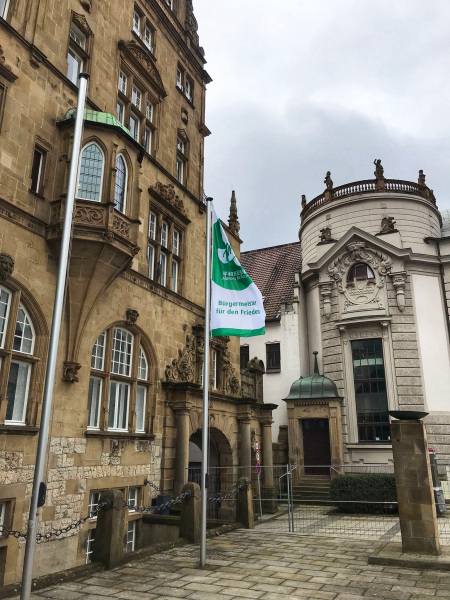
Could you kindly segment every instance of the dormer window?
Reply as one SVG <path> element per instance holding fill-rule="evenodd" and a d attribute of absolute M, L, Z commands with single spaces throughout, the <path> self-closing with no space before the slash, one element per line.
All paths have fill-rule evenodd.
<path fill-rule="evenodd" d="M 349 271 L 347 278 L 347 285 L 355 285 L 356 282 L 361 281 L 367 281 L 368 283 L 375 282 L 375 277 L 374 273 L 370 267 L 365 263 L 358 263 L 353 265 Z"/>

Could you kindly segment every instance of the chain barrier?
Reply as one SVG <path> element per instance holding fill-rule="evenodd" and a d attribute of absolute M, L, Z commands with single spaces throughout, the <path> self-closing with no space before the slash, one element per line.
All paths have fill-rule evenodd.
<path fill-rule="evenodd" d="M 64 527 L 62 527 L 44 534 L 39 533 L 35 536 L 37 544 L 47 541 L 65 534 L 79 527 L 87 521 L 97 516 L 100 511 L 110 507 L 110 501 L 107 500 L 99 504 L 84 517 L 77 520 Z M 191 496 L 191 492 L 188 490 L 177 497 L 158 506 L 144 507 L 146 506 L 138 506 L 130 502 L 124 502 L 123 506 L 133 511 L 145 513 L 160 513 L 170 508 L 184 499 Z M 245 484 L 239 483 L 222 493 L 217 493 L 207 497 L 208 501 L 217 503 L 235 498 L 237 492 L 244 488 Z M 0 523 L 0 536 L 4 534 L 11 536 L 17 539 L 27 539 L 27 533 L 11 529 Z M 157 491 L 163 491 L 152 483 L 148 481 L 145 483 Z M 120 508 L 115 509 L 120 511 Z"/>
<path fill-rule="evenodd" d="M 207 501 L 219 503 L 226 500 L 230 500 L 234 499 L 237 493 L 246 487 L 244 483 L 238 483 L 224 492 L 219 492 L 207 497 Z"/>
<path fill-rule="evenodd" d="M 157 513 L 165 510 L 171 507 L 182 500 L 191 496 L 191 492 L 188 490 L 181 495 L 158 506 L 144 507 L 146 506 L 137 506 L 132 503 L 128 502 L 124 502 L 124 506 L 131 510 L 139 512 L 148 513 Z M 120 510 L 120 508 L 116 508 L 116 510 Z M 151 482 L 147 482 L 148 484 Z M 151 486 L 156 487 L 157 486 Z"/>
<path fill-rule="evenodd" d="M 110 506 L 110 502 L 108 499 L 106 502 L 100 503 L 91 511 L 90 511 L 86 517 L 81 518 L 65 527 L 62 527 L 44 534 L 38 533 L 36 535 L 36 541 L 38 544 L 44 541 L 48 541 L 54 537 L 58 537 L 72 530 L 77 528 L 83 524 L 88 520 L 94 518 L 101 510 L 106 509 Z M 6 534 L 18 539 L 22 538 L 27 540 L 28 534 L 25 532 L 21 532 L 17 530 L 10 529 L 5 526 L 0 524 L 0 534 Z"/>

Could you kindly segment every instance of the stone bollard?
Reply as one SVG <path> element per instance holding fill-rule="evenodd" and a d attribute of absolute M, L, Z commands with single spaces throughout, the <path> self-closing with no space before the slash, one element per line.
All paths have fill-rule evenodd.
<path fill-rule="evenodd" d="M 125 510 L 125 503 L 123 494 L 117 490 L 107 490 L 101 493 L 99 502 L 100 504 L 108 500 L 110 504 L 109 508 L 100 510 L 97 516 L 97 523 L 93 547 L 93 551 L 92 560 L 103 564 L 106 569 L 110 569 L 120 564 L 123 558 L 124 550 L 124 532 Z"/>
<path fill-rule="evenodd" d="M 391 422 L 390 426 L 398 504 L 402 541 L 402 552 L 409 553 L 436 555 L 440 554 L 436 512 L 426 434 L 424 424 L 418 420 L 399 420 Z"/>
<path fill-rule="evenodd" d="M 189 482 L 183 486 L 181 493 L 183 494 L 189 491 L 191 495 L 182 499 L 181 506 L 180 524 L 179 531 L 179 536 L 188 540 L 188 541 L 196 543 L 200 541 L 201 511 L 201 492 L 200 487 L 197 483 Z"/>
<path fill-rule="evenodd" d="M 251 484 L 248 478 L 242 477 L 237 483 L 243 487 L 236 492 L 236 520 L 242 524 L 244 528 L 250 529 L 254 528 L 254 523 L 253 502 Z"/>

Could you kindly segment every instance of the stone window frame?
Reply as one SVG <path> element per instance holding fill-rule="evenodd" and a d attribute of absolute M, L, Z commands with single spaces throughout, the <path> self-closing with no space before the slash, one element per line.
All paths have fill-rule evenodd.
<path fill-rule="evenodd" d="M 118 120 L 129 129 L 134 139 L 144 147 L 147 154 L 154 156 L 156 148 L 156 138 L 157 132 L 156 121 L 159 101 L 157 96 L 137 73 L 136 74 L 130 66 L 123 62 L 120 67 L 117 90 L 117 108 L 116 112 Z M 133 90 L 138 89 L 141 95 L 139 107 L 132 100 Z M 138 125 L 138 130 L 135 137 L 130 127 L 131 123 L 131 119 L 135 119 Z M 125 86 L 125 92 L 121 89 L 120 84 L 123 79 L 122 75 L 126 77 Z M 149 103 L 153 107 L 150 114 L 147 108 Z M 146 134 L 150 131 L 150 135 Z"/>
<path fill-rule="evenodd" d="M 154 395 L 152 391 L 154 377 L 153 356 L 149 344 L 141 330 L 135 326 L 130 326 L 122 322 L 110 324 L 96 339 L 92 348 L 95 349 L 98 339 L 105 334 L 103 360 L 100 368 L 90 367 L 90 382 L 92 378 L 101 379 L 101 393 L 98 411 L 98 419 L 96 427 L 89 426 L 89 394 L 86 405 L 87 429 L 91 434 L 97 432 L 107 432 L 112 435 L 124 433 L 136 435 L 138 437 L 151 434 L 152 420 L 154 413 Z M 111 381 L 124 384 L 128 387 L 127 410 L 127 420 L 125 428 L 109 427 L 110 387 Z M 132 341 L 130 371 L 130 375 L 124 375 L 112 371 L 113 336 L 116 330 L 123 330 L 132 336 Z M 145 388 L 144 425 L 143 430 L 136 430 L 136 405 L 138 394 L 138 388 Z M 146 379 L 139 376 L 140 353 L 142 349 L 145 355 L 146 361 Z"/>
<path fill-rule="evenodd" d="M 151 21 L 146 14 L 143 8 L 139 4 L 135 3 L 133 8 L 132 21 L 132 33 L 135 39 L 137 39 L 154 57 L 156 46 L 156 29 Z M 135 16 L 137 14 L 139 18 L 139 22 L 136 27 Z M 150 33 L 150 44 L 147 40 L 147 33 Z"/>
<path fill-rule="evenodd" d="M 178 91 L 187 101 L 194 108 L 194 89 L 195 91 L 194 79 L 187 72 L 186 68 L 179 62 L 177 64 L 175 86 Z"/>
<path fill-rule="evenodd" d="M 184 244 L 186 229 L 180 220 L 172 213 L 164 209 L 155 201 L 151 201 L 149 212 L 148 241 L 147 246 L 148 274 L 149 278 L 161 284 L 159 280 L 160 262 L 162 254 L 165 258 L 166 278 L 164 286 L 174 292 L 180 294 L 183 286 Z M 161 242 L 162 239 L 161 234 L 163 223 L 168 225 L 166 243 L 165 247 Z M 174 275 L 173 266 L 174 261 L 177 265 L 177 289 L 174 291 L 173 273 Z M 174 250 L 174 232 L 179 233 L 178 248 Z M 153 223 L 152 216 L 156 217 Z M 155 235 L 150 235 L 153 230 Z M 151 226 L 155 225 L 154 230 Z"/>
<path fill-rule="evenodd" d="M 247 344 L 240 346 L 240 370 L 246 370 L 247 368 L 248 363 L 250 359 L 250 346 Z M 245 361 L 245 366 L 244 364 Z"/>
<path fill-rule="evenodd" d="M 42 314 L 38 304 L 30 294 L 10 278 L 6 283 L 0 285 L 10 296 L 4 338 L 0 351 L 0 426 L 3 431 L 21 430 L 25 433 L 30 432 L 35 433 L 38 422 L 45 366 L 42 360 L 46 355 L 47 351 L 48 335 L 45 319 Z M 11 364 L 14 361 L 28 365 L 27 386 L 23 418 L 20 422 L 6 419 L 8 401 L 7 390 Z M 33 331 L 33 341 L 31 353 L 22 352 L 13 349 L 17 317 L 20 306 L 25 311 L 30 321 Z"/>
<path fill-rule="evenodd" d="M 390 319 L 381 319 L 362 321 L 358 323 L 350 324 L 341 322 L 337 324 L 340 332 L 343 367 L 345 410 L 347 425 L 347 436 L 346 445 L 361 447 L 370 446 L 391 447 L 391 442 L 359 442 L 357 423 L 356 403 L 353 374 L 353 365 L 351 345 L 352 340 L 381 338 L 385 370 L 388 410 L 398 410 L 398 401 L 396 385 Z"/>
<path fill-rule="evenodd" d="M 277 373 L 281 372 L 281 346 L 280 342 L 266 342 L 266 373 Z M 270 361 L 275 363 L 271 366 L 269 366 Z"/>
<path fill-rule="evenodd" d="M 66 54 L 68 67 L 66 77 L 72 84 L 78 87 L 78 78 L 74 82 L 69 76 L 69 64 L 68 59 L 70 51 L 81 60 L 79 72 L 89 72 L 90 68 L 93 44 L 93 32 L 89 26 L 84 15 L 79 14 L 72 11 L 69 29 L 68 38 L 67 50 Z M 71 32 L 76 33 L 77 29 L 84 37 L 84 44 L 80 44 L 76 38 L 76 35 L 71 36 Z"/>
<path fill-rule="evenodd" d="M 175 173 L 178 183 L 185 187 L 187 187 L 189 162 L 189 153 L 190 141 L 184 129 L 177 129 L 176 156 L 176 166 Z"/>

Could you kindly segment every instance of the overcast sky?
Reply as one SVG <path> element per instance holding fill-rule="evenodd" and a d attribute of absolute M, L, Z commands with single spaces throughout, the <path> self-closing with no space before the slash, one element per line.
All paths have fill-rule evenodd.
<path fill-rule="evenodd" d="M 358 180 L 374 178 L 374 158 L 381 158 L 387 178 L 417 181 L 418 169 L 424 169 L 428 186 L 434 190 L 440 209 L 450 208 L 450 84 L 450 1 L 444 0 L 194 0 L 194 9 L 199 25 L 200 43 L 206 51 L 207 69 L 214 81 L 208 85 L 206 104 L 206 124 L 213 132 L 206 140 L 205 173 L 205 192 L 214 197 L 216 212 L 224 221 L 228 218 L 231 190 L 235 188 L 244 250 L 298 241 L 301 194 L 306 194 L 308 201 L 323 192 L 325 174 L 329 169 L 335 186 Z"/>

